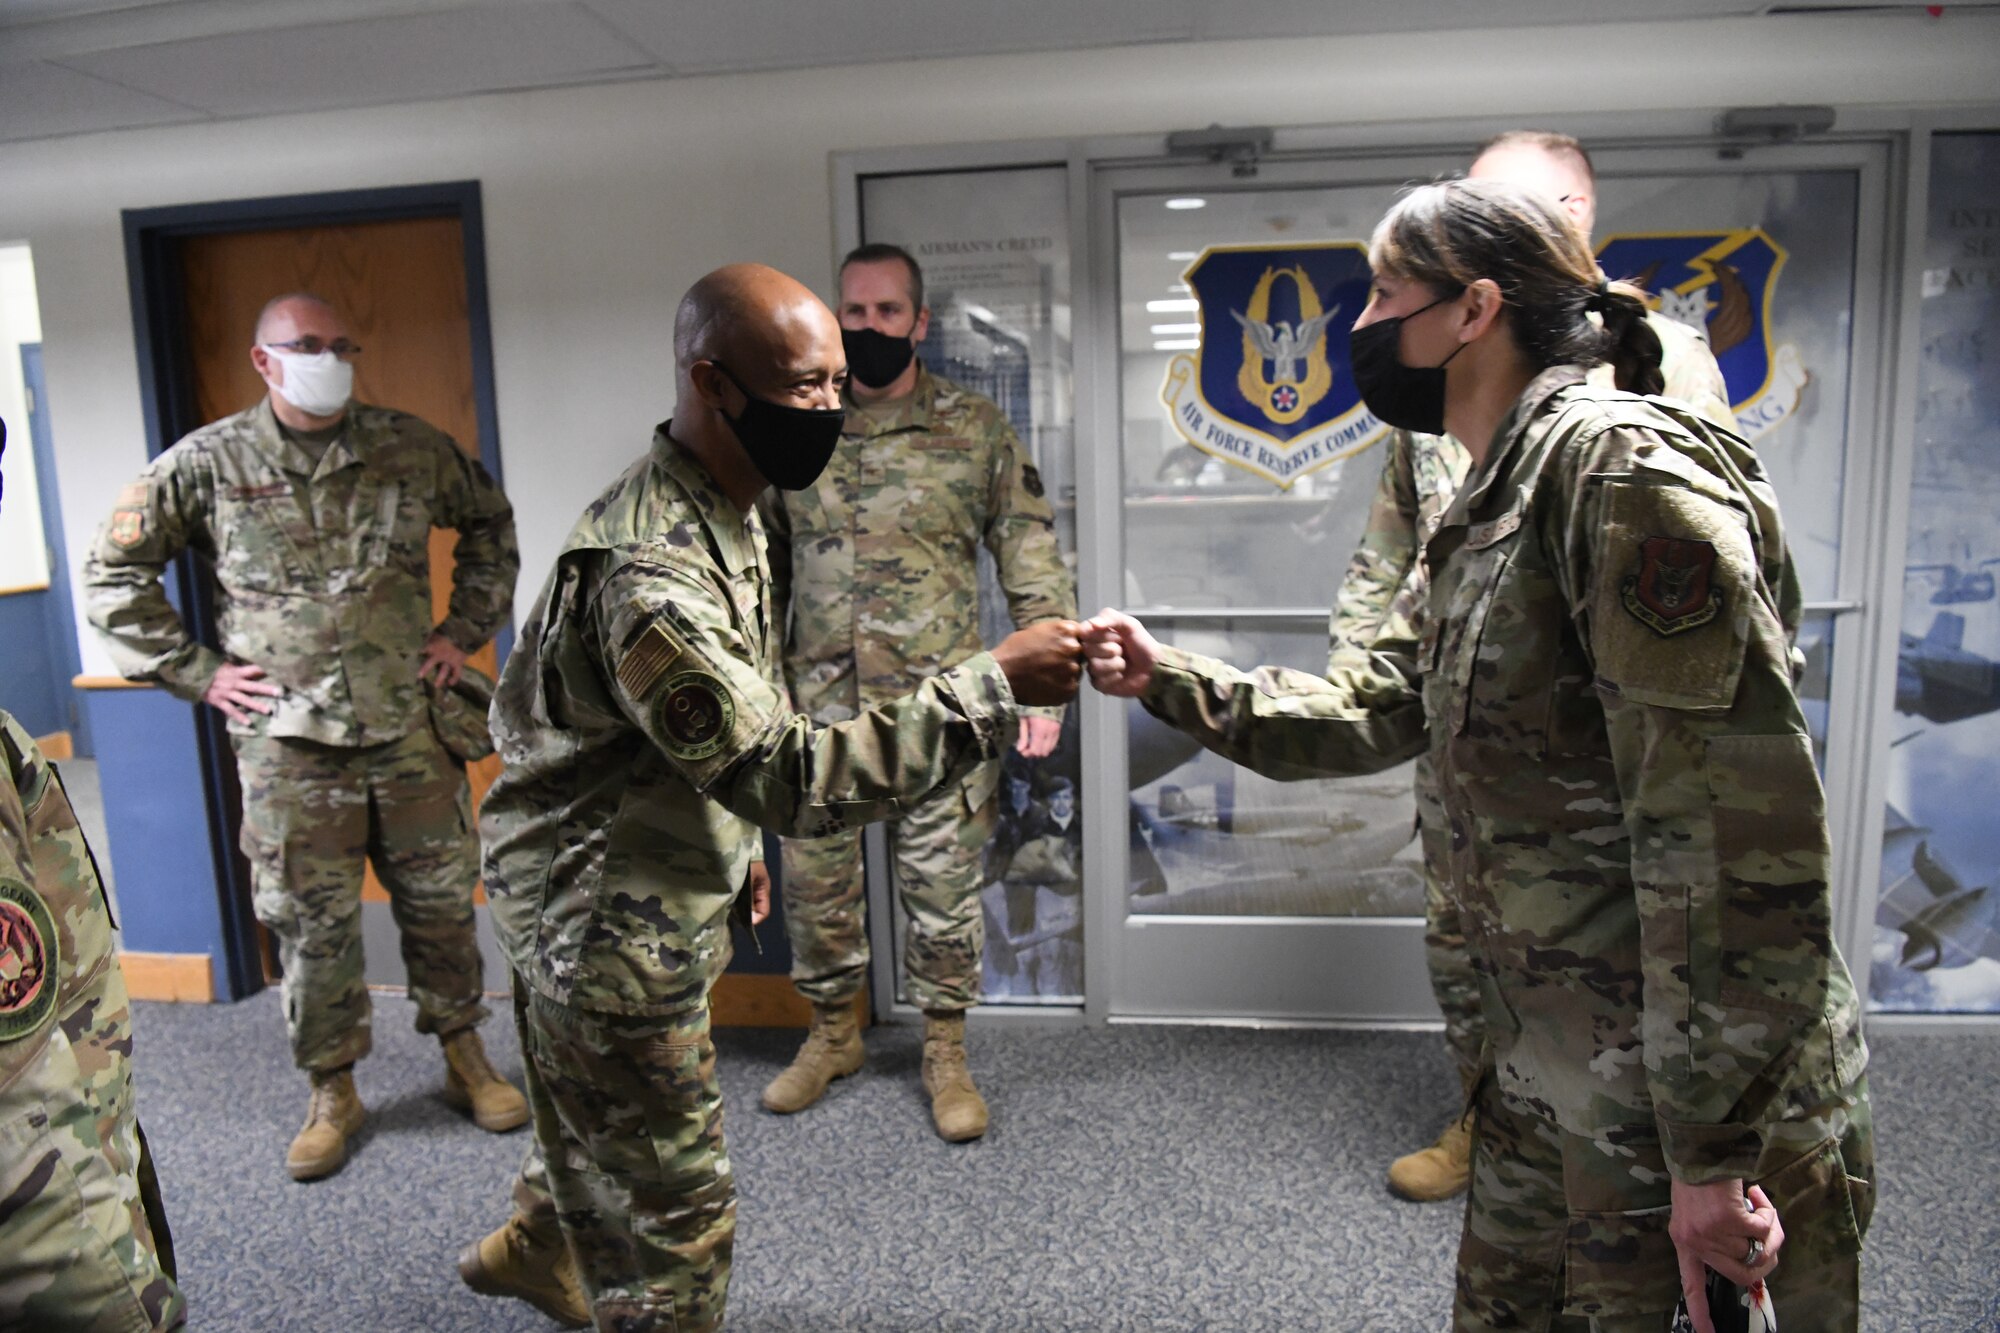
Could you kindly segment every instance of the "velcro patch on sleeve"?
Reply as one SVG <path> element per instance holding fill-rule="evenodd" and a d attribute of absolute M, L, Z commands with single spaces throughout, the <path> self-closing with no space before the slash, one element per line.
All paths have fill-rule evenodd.
<path fill-rule="evenodd" d="M 145 538 L 145 512 L 140 509 L 118 509 L 112 516 L 108 531 L 109 541 L 123 549 L 138 546 Z"/>
<path fill-rule="evenodd" d="M 115 503 L 118 508 L 144 507 L 150 501 L 150 491 L 148 486 L 143 482 L 129 484 L 120 490 Z"/>
<path fill-rule="evenodd" d="M 620 683 L 633 699 L 644 699 L 663 675 L 682 656 L 681 646 L 659 622 L 655 621 L 647 626 L 628 649 L 618 665 L 617 674 Z"/>
<path fill-rule="evenodd" d="M 1683 485 L 1607 480 L 1604 528 L 1597 546 L 1591 637 L 1599 684 L 1634 702 L 1677 708 L 1723 709 L 1733 703 L 1746 656 L 1751 613 L 1757 593 L 1757 563 L 1744 515 Z"/>
<path fill-rule="evenodd" d="M 725 747 L 734 728 L 736 709 L 726 683 L 705 671 L 686 671 L 669 679 L 652 705 L 654 721 L 669 755 L 691 763 L 712 757 Z"/>

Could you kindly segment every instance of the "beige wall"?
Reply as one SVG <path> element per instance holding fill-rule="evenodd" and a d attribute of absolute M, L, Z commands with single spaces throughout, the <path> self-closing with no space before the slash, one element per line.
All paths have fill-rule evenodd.
<path fill-rule="evenodd" d="M 23 344 L 39 343 L 41 335 L 32 260 L 28 246 L 0 246 L 0 419 L 7 423 L 8 443 L 4 462 L 5 498 L 0 503 L 0 591 L 46 585 L 50 574 L 39 500 L 20 351 Z"/>
<path fill-rule="evenodd" d="M 1645 25 L 1585 25 L 1569 31 L 1450 32 L 1351 39 L 1167 46 L 938 61 L 529 92 L 296 117 L 114 133 L 0 147 L 0 240 L 34 244 L 70 554 L 79 561 L 117 488 L 145 459 L 119 212 L 122 208 L 477 177 L 483 183 L 502 453 L 524 540 L 523 607 L 578 508 L 645 445 L 651 425 L 672 410 L 668 331 L 673 303 L 689 281 L 719 262 L 755 257 L 823 286 L 831 273 L 830 153 L 875 147 L 1161 131 L 1213 123 L 1335 126 L 1368 121 L 1446 120 L 1825 101 L 1847 106 L 1968 103 L 1993 99 L 2000 16 L 1948 14 L 1946 18 L 1845 16 Z M 109 670 L 101 648 L 86 634 L 85 671 Z"/>

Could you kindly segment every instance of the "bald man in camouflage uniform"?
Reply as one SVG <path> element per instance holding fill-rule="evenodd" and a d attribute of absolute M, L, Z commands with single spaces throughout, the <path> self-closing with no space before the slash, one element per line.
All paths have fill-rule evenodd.
<path fill-rule="evenodd" d="M 1017 726 L 1016 696 L 1047 705 L 1074 693 L 1079 648 L 1073 623 L 1036 627 L 927 681 L 914 693 L 824 730 L 792 711 L 780 680 L 780 643 L 762 529 L 752 503 L 765 484 L 748 443 L 786 452 L 805 446 L 760 433 L 773 408 L 825 413 L 835 431 L 843 360 L 832 314 L 802 285 L 761 265 L 737 265 L 709 275 L 688 292 L 676 320 L 677 417 L 657 429 L 650 450 L 595 500 L 570 533 L 506 667 L 492 714 L 504 768 L 480 817 L 496 929 L 510 959 L 538 1142 L 563 1235 L 597 1327 L 609 1333 L 696 1333 L 722 1324 L 733 1244 L 735 1197 L 709 1025 L 708 993 L 731 956 L 728 920 L 740 897 L 769 901 L 758 828 L 810 838 L 899 813 L 998 754 Z M 523 1297 L 562 1317 L 563 1250 L 534 1219 L 533 1161 L 516 1188 L 517 1216 L 463 1257 L 460 1271 L 477 1290 Z"/>
<path fill-rule="evenodd" d="M 1383 467 L 1364 533 L 1339 589 L 1330 624 L 1330 668 L 1358 665 L 1379 642 L 1417 637 L 1429 581 L 1420 553 L 1446 512 L 1470 465 L 1466 450 L 1448 436 L 1417 435 L 1399 429 L 1386 441 Z M 1452 1197 L 1466 1189 L 1470 1167 L 1470 1095 L 1484 1037 L 1476 980 L 1457 913 L 1442 873 L 1444 823 L 1427 757 L 1418 757 L 1414 783 L 1426 889 L 1425 960 L 1466 1101 L 1433 1145 L 1399 1158 L 1388 1169 L 1389 1186 L 1404 1197 L 1423 1202 Z M 1484 148 L 1468 174 L 1507 179 L 1560 197 L 1587 235 L 1595 219 L 1595 179 L 1587 156 L 1573 138 L 1530 131 L 1501 135 Z M 1647 319 L 1662 344 L 1663 395 L 1686 402 L 1709 421 L 1734 431 L 1728 391 L 1704 333 L 1654 312 Z M 1590 383 L 1614 388 L 1611 366 L 1591 367 Z"/>
<path fill-rule="evenodd" d="M 510 505 L 481 464 L 417 417 L 348 400 L 339 371 L 357 352 L 337 311 L 316 297 L 274 299 L 260 317 L 251 359 L 270 389 L 260 404 L 193 432 L 157 457 L 121 494 L 85 568 L 87 612 L 122 673 L 225 711 L 244 796 L 241 847 L 251 866 L 255 915 L 278 940 L 292 1057 L 313 1085 L 306 1122 L 287 1152 L 287 1171 L 302 1181 L 337 1171 L 365 1115 L 350 1070 L 371 1048 L 371 1008 L 363 970 L 360 899 L 364 857 L 375 865 L 398 925 L 419 1030 L 439 1036 L 447 1065 L 446 1096 L 496 1133 L 526 1123 L 526 1101 L 491 1069 L 475 1026 L 486 1018 L 472 900 L 479 865 L 465 770 L 432 733 L 426 689 L 456 684 L 467 656 L 505 624 L 519 564 Z M 168 563 L 185 550 L 199 551 L 214 567 L 220 652 L 193 640 L 160 585 Z M 457 529 L 450 613 L 433 627 L 428 544 L 432 528 Z"/>
<path fill-rule="evenodd" d="M 13 717 L 0 711 L 0 1330 L 42 1333 L 83 1330 L 180 1328 L 186 1320 L 158 1193 L 134 1108 L 131 1014 L 105 889 L 56 771 Z"/>
<path fill-rule="evenodd" d="M 877 245 L 859 248 L 842 263 L 838 312 L 849 347 L 848 418 L 839 451 L 813 489 L 767 496 L 777 607 L 789 618 L 784 669 L 797 706 L 823 724 L 898 697 L 980 649 L 977 549 L 992 553 L 1015 625 L 1075 617 L 1075 596 L 1040 475 L 998 405 L 930 371 L 913 353 L 930 328 L 919 266 L 899 248 Z M 963 1015 L 980 997 L 983 936 L 980 869 L 998 818 L 998 764 L 976 768 L 962 785 L 911 811 L 888 830 L 895 882 L 906 915 L 905 978 L 909 998 L 926 1014 L 923 1079 L 938 1132 L 951 1142 L 978 1138 L 987 1128 L 989 1110 L 968 1072 Z M 829 838 L 783 843 L 782 895 L 796 986 L 814 1004 L 812 1030 L 794 1063 L 765 1088 L 763 1104 L 777 1113 L 797 1113 L 818 1100 L 832 1080 L 860 1069 L 864 1052 L 853 1003 L 866 983 L 869 958 L 860 829 Z M 1060 730 L 1059 710 L 1024 718 L 1018 748 L 1031 758 L 1051 752 Z M 871 376 L 869 344 L 892 347 L 898 355 Z"/>
<path fill-rule="evenodd" d="M 1859 1250 L 1874 1202 L 1872 1141 L 1858 1000 L 1832 935 L 1825 805 L 1791 669 L 1802 600 L 1773 495 L 1749 446 L 1681 408 L 1586 387 L 1576 366 L 1554 366 L 1531 383 L 1487 464 L 1453 502 L 1425 548 L 1433 583 L 1417 640 L 1381 637 L 1377 651 L 1319 676 L 1272 667 L 1245 674 L 1213 660 L 1140 642 L 1123 667 L 1093 662 L 1093 675 L 1224 756 L 1278 780 L 1379 770 L 1428 749 L 1443 833 L 1431 846 L 1465 930 L 1483 1017 L 1475 1170 L 1459 1256 L 1457 1329 L 1542 1328 L 1619 1333 L 1664 1329 L 1683 1287 L 1675 1256 L 1689 1190 L 1762 1188 L 1784 1224 L 1783 1254 L 1768 1282 L 1785 1327 L 1851 1330 L 1858 1316 Z M 1701 1259 L 1733 1282 L 1751 1280 L 1741 1248 Z M 1097 652 L 1116 658 L 1133 622 L 1109 615 Z"/>

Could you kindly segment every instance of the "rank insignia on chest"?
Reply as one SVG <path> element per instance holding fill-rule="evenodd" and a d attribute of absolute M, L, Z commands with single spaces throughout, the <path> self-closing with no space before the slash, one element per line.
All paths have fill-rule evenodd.
<path fill-rule="evenodd" d="M 1722 610 L 1723 596 L 1714 586 L 1713 575 L 1717 552 L 1712 542 L 1655 536 L 1646 538 L 1640 545 L 1641 564 L 1638 573 L 1627 577 L 1622 584 L 1622 601 L 1629 614 L 1665 638 L 1692 630 L 1715 620 Z"/>
<path fill-rule="evenodd" d="M 704 672 L 683 672 L 668 681 L 654 704 L 654 718 L 670 754 L 687 762 L 705 759 L 720 751 L 725 746 L 735 718 L 735 709 L 726 687 L 716 678 Z"/>
<path fill-rule="evenodd" d="M 120 509 L 113 514 L 108 533 L 110 539 L 114 544 L 124 548 L 134 547 L 144 539 L 144 512 L 136 509 Z"/>
<path fill-rule="evenodd" d="M 54 920 L 46 904 L 33 889 L 16 879 L 0 878 L 0 1042 L 10 1041 L 32 1033 L 53 1013 L 57 998 L 58 956 Z"/>

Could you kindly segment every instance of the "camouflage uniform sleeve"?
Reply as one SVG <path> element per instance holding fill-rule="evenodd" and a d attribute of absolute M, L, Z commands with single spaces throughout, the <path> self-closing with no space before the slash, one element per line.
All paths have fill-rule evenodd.
<path fill-rule="evenodd" d="M 1387 621 L 1394 599 L 1416 561 L 1418 552 L 1417 499 L 1413 467 L 1413 443 L 1409 432 L 1397 430 L 1388 439 L 1382 468 L 1364 531 L 1339 588 L 1329 626 L 1330 646 L 1329 669 L 1365 664 L 1377 634 Z"/>
<path fill-rule="evenodd" d="M 1396 651 L 1370 653 L 1362 663 L 1334 668 L 1325 678 L 1292 669 L 1266 666 L 1247 674 L 1216 660 L 1170 647 L 1164 649 L 1142 702 L 1146 709 L 1220 755 L 1274 780 L 1288 781 L 1379 772 L 1418 755 L 1426 745 L 1426 729 L 1413 645 L 1399 644 Z"/>
<path fill-rule="evenodd" d="M 696 572 L 663 564 L 633 563 L 607 577 L 596 599 L 592 619 L 596 658 L 623 714 L 662 752 L 686 781 L 739 816 L 785 836 L 814 837 L 901 814 L 934 790 L 962 779 L 978 763 L 998 756 L 1008 739 L 1017 704 L 992 655 L 982 653 L 923 683 L 911 694 L 824 729 L 792 710 L 731 623 L 727 593 Z"/>
<path fill-rule="evenodd" d="M 1077 611 L 1074 584 L 1057 542 L 1053 514 L 1039 470 L 1030 462 L 1016 434 L 1003 419 L 992 423 L 994 446 L 983 542 L 995 559 L 1012 618 L 1018 628 L 1049 619 L 1074 619 Z"/>
<path fill-rule="evenodd" d="M 1660 337 L 1662 348 L 1663 395 L 1684 401 L 1705 419 L 1733 433 L 1740 430 L 1730 405 L 1729 390 L 1706 337 L 1676 320 L 1661 317 L 1650 321 Z"/>
<path fill-rule="evenodd" d="M 102 636 L 115 666 L 126 679 L 156 681 L 182 700 L 198 701 L 226 658 L 194 640 L 168 600 L 160 579 L 168 563 L 192 543 L 206 540 L 207 521 L 212 510 L 213 484 L 198 453 L 181 445 L 162 454 L 119 494 L 112 516 L 98 532 L 84 567 L 86 616 Z"/>
<path fill-rule="evenodd" d="M 433 525 L 456 530 L 458 538 L 454 554 L 453 587 L 447 616 L 437 631 L 464 651 L 474 651 L 494 636 L 507 621 L 520 562 L 511 503 L 480 460 L 465 453 L 448 437 L 438 432 L 433 442 L 440 470 L 439 501 Z"/>
<path fill-rule="evenodd" d="M 1667 1160 L 1675 1177 L 1698 1184 L 1753 1174 L 1770 1129 L 1793 1109 L 1825 1103 L 1860 1072 L 1842 1048 L 1832 978 L 1839 970 L 1828 901 L 1830 854 L 1822 789 L 1792 680 L 1781 590 L 1788 574 L 1775 512 L 1748 488 L 1635 431 L 1613 431 L 1572 493 L 1559 579 L 1596 674 L 1627 832 L 1639 916 L 1643 1060 Z"/>

